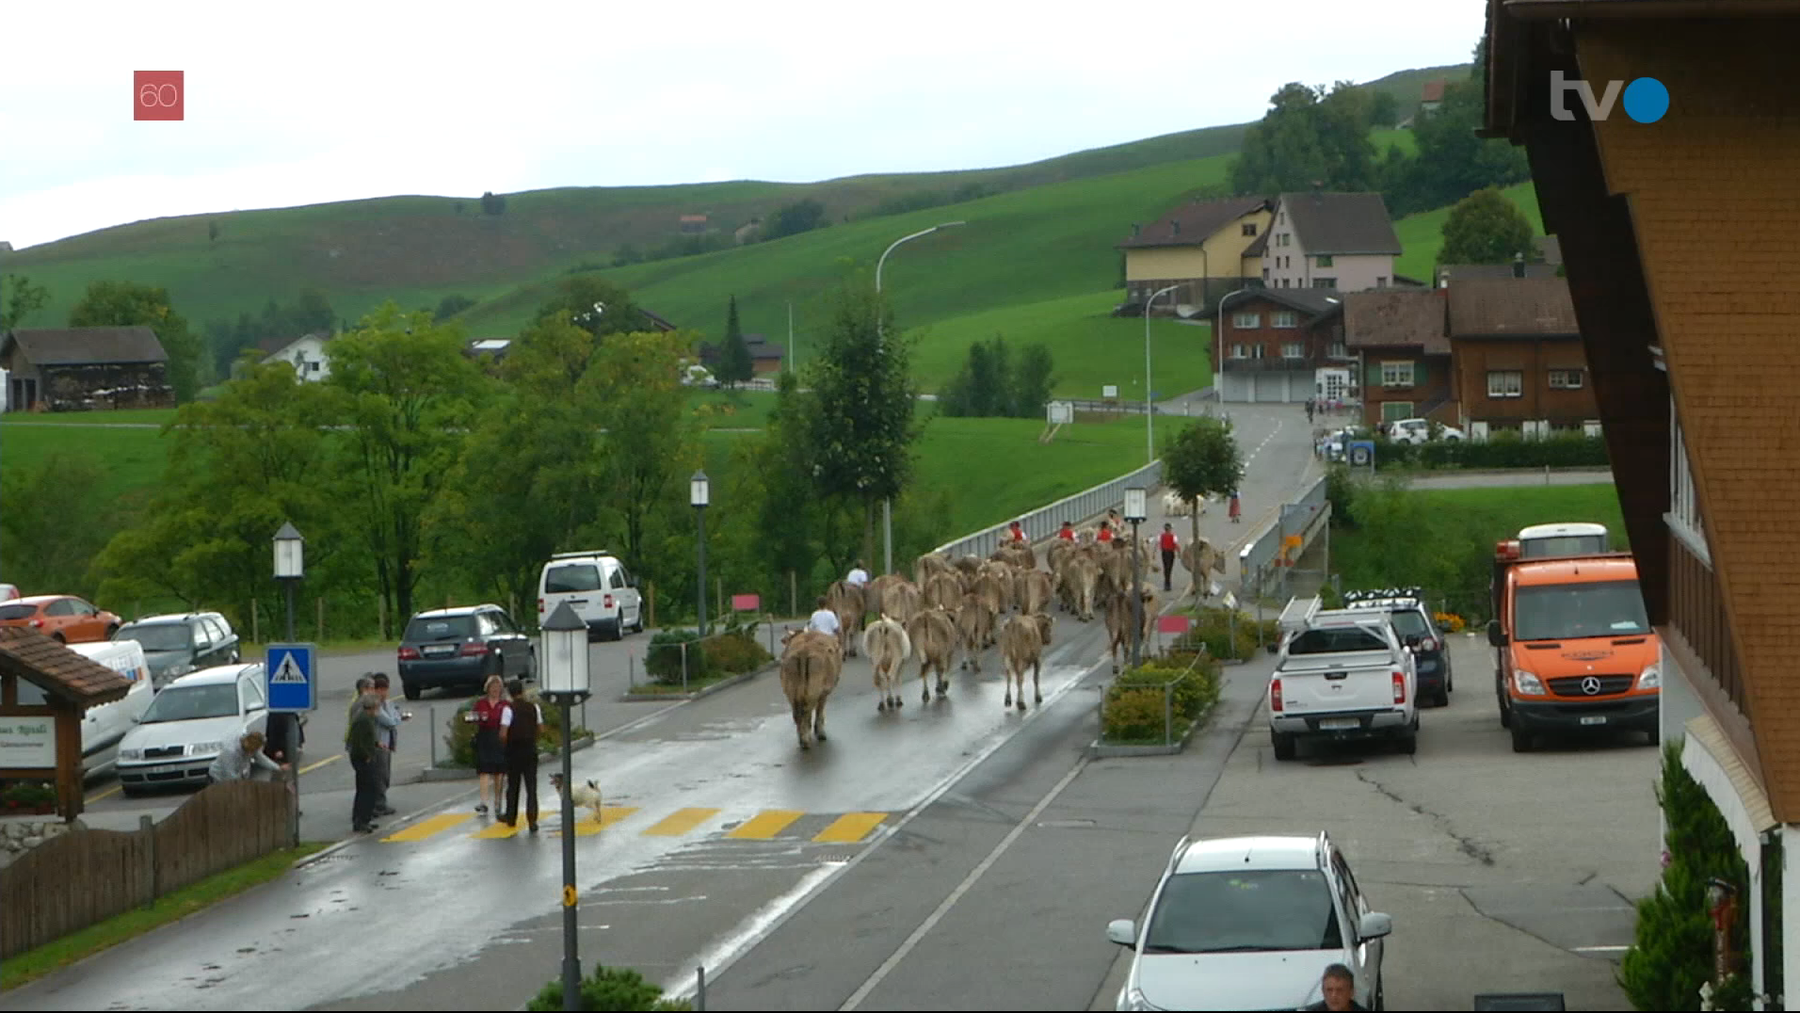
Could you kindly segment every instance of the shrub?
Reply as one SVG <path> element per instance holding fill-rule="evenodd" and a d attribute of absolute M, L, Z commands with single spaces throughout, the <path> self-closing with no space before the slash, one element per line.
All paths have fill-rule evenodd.
<path fill-rule="evenodd" d="M 448 720 L 444 741 L 450 752 L 443 766 L 472 769 L 475 765 L 475 725 L 463 718 L 473 710 L 475 699 L 471 699 L 459 705 Z M 561 707 L 550 702 L 539 700 L 535 690 L 527 690 L 527 699 L 539 703 L 542 719 L 539 728 L 539 753 L 552 752 L 561 749 Z M 573 731 L 577 740 L 592 733 L 587 729 L 578 725 Z"/>
<path fill-rule="evenodd" d="M 1217 700 L 1220 692 L 1219 662 L 1196 654 L 1152 660 L 1122 673 L 1108 689 L 1104 703 L 1102 737 L 1112 742 L 1163 741 L 1167 732 L 1180 737 L 1191 723 L 1202 718 Z M 1165 698 L 1172 709 L 1172 723 L 1165 713 Z"/>
<path fill-rule="evenodd" d="M 1175 650 L 1195 651 L 1202 648 L 1214 658 L 1230 660 L 1246 660 L 1254 655 L 1259 645 L 1258 623 L 1251 615 L 1240 610 L 1234 614 L 1226 608 L 1202 608 L 1198 612 L 1193 626 L 1174 643 Z M 1267 644 L 1279 640 L 1279 620 L 1272 617 L 1261 622 L 1260 643 Z"/>
<path fill-rule="evenodd" d="M 653 636 L 645 656 L 645 669 L 648 676 L 657 681 L 680 685 L 685 680 L 691 682 L 703 678 L 707 670 L 708 657 L 698 631 L 693 629 L 678 629 L 659 632 Z"/>
<path fill-rule="evenodd" d="M 1164 698 L 1161 689 L 1120 688 L 1109 691 L 1104 707 L 1103 739 L 1115 742 L 1150 741 L 1162 742 L 1168 726 L 1164 710 Z"/>
<path fill-rule="evenodd" d="M 1487 440 L 1428 441 L 1424 443 L 1394 442 L 1378 436 L 1374 439 L 1376 467 L 1406 465 L 1427 469 L 1465 468 L 1484 469 L 1541 467 L 1606 467 L 1609 461 L 1604 439 L 1577 433 L 1560 433 L 1540 438 L 1527 439 L 1511 431 L 1500 431 Z M 1333 498 L 1335 511 L 1345 507 Z"/>
<path fill-rule="evenodd" d="M 664 1000 L 661 987 L 647 981 L 635 970 L 599 966 L 581 982 L 582 1003 L 579 1008 L 592 1011 L 691 1011 L 693 1007 L 687 1000 Z M 556 1011 L 564 1009 L 562 980 L 558 978 L 546 984 L 525 1008 L 534 1011 Z"/>
<path fill-rule="evenodd" d="M 1467 628 L 1467 624 L 1463 617 L 1454 613 L 1442 612 L 1437 612 L 1434 617 L 1436 622 L 1443 631 L 1449 633 L 1461 633 Z"/>
<path fill-rule="evenodd" d="M 1173 681 L 1173 706 L 1177 716 L 1190 720 L 1198 719 L 1218 698 L 1220 665 L 1216 658 L 1196 658 L 1191 668 L 1186 660 L 1178 663 L 1168 659 L 1159 659 L 1125 671 L 1114 681 L 1114 691 L 1121 692 L 1141 687 L 1155 690 L 1160 703 L 1166 685 Z"/>
<path fill-rule="evenodd" d="M 703 648 L 702 652 L 710 671 L 734 675 L 755 670 L 773 660 L 773 656 L 751 637 L 733 633 L 714 634 L 701 642 Z"/>

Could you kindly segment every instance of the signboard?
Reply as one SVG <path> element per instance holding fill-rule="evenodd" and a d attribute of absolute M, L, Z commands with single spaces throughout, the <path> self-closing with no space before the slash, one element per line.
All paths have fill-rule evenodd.
<path fill-rule="evenodd" d="M 1373 467 L 1375 449 L 1373 441 L 1359 440 L 1350 443 L 1349 452 L 1349 461 L 1352 466 L 1361 466 Z"/>
<path fill-rule="evenodd" d="M 1073 419 L 1073 406 L 1071 402 L 1065 401 L 1052 401 L 1047 404 L 1047 423 L 1052 424 L 1071 424 Z"/>
<path fill-rule="evenodd" d="M 1186 633 L 1190 627 L 1191 623 L 1190 617 L 1183 615 L 1167 615 L 1158 617 L 1157 628 L 1160 633 L 1174 635 L 1180 635 Z"/>
<path fill-rule="evenodd" d="M 731 601 L 732 611 L 757 611 L 760 607 L 760 597 L 756 594 L 733 594 Z"/>
<path fill-rule="evenodd" d="M 1103 399 L 1116 399 L 1118 396 L 1118 389 L 1117 385 L 1103 385 Z"/>
<path fill-rule="evenodd" d="M 56 717 L 43 716 L 0 716 L 0 769 L 56 769 Z"/>
<path fill-rule="evenodd" d="M 267 649 L 265 668 L 267 683 L 268 709 L 270 713 L 291 713 L 317 710 L 316 673 L 314 666 L 316 655 L 315 644 L 270 644 Z"/>

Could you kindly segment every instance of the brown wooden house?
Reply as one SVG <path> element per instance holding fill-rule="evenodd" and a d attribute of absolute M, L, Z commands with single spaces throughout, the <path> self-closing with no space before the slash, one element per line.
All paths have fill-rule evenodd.
<path fill-rule="evenodd" d="M 1346 293 L 1344 297 L 1344 337 L 1349 352 L 1357 357 L 1363 395 L 1363 424 L 1373 427 L 1403 419 L 1428 418 L 1453 426 L 1459 422 L 1450 343 L 1447 333 L 1447 291 L 1442 289 L 1398 288 Z"/>
<path fill-rule="evenodd" d="M 1223 393 L 1223 401 L 1302 403 L 1318 394 L 1319 370 L 1334 366 L 1347 375 L 1353 360 L 1345 347 L 1342 294 L 1326 289 L 1256 288 L 1223 298 L 1218 311 L 1222 325 L 1213 350 L 1215 382 Z"/>
<path fill-rule="evenodd" d="M 1449 334 L 1456 375 L 1454 395 L 1460 406 L 1461 425 L 1471 439 L 1482 439 L 1492 432 L 1511 430 L 1528 437 L 1587 430 L 1599 419 L 1582 339 L 1566 279 L 1554 277 L 1473 278 L 1452 283 L 1447 290 Z"/>
<path fill-rule="evenodd" d="M 8 371 L 9 390 L 6 403 L 9 410 L 50 411 L 162 407 L 174 406 L 174 391 L 167 378 L 167 355 L 153 330 L 145 325 L 51 329 L 15 329 L 0 336 L 0 367 Z"/>
<path fill-rule="evenodd" d="M 1800 934 L 1789 947 L 1780 910 L 1800 910 L 1800 880 L 1791 861 L 1800 850 L 1800 682 L 1794 675 L 1793 649 L 1800 637 L 1800 530 L 1791 517 L 1800 496 L 1792 407 L 1800 376 L 1792 335 L 1800 328 L 1800 291 L 1784 281 L 1800 271 L 1800 205 L 1786 197 L 1800 168 L 1800 121 L 1770 99 L 1769 82 L 1785 79 L 1800 26 L 1800 8 L 1785 2 L 1733 5 L 1617 0 L 1585 7 L 1499 0 L 1488 5 L 1486 133 L 1525 147 L 1546 229 L 1558 240 L 1646 610 L 1660 640 L 1662 739 L 1681 745 L 1680 762 L 1717 806 L 1748 868 L 1748 881 L 1735 884 L 1747 921 L 1751 983 L 1759 995 L 1779 994 L 1800 979 Z M 1570 118 L 1552 116 L 1551 73 L 1593 83 L 1653 77 L 1674 97 L 1665 115 L 1650 125 L 1633 121 L 1620 105 L 1596 123 L 1577 99 L 1562 98 Z M 1643 840 L 1645 863 L 1655 863 L 1661 840 Z"/>

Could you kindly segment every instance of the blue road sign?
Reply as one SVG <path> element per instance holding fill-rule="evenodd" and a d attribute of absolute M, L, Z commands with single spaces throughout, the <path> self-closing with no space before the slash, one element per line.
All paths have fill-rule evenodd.
<path fill-rule="evenodd" d="M 1358 440 L 1350 442 L 1349 455 L 1349 461 L 1352 466 L 1374 466 L 1375 446 L 1374 441 L 1364 440 Z"/>
<path fill-rule="evenodd" d="M 272 644 L 267 647 L 265 665 L 267 684 L 268 708 L 271 713 L 289 713 L 317 710 L 317 687 L 315 666 L 316 650 L 314 644 Z"/>

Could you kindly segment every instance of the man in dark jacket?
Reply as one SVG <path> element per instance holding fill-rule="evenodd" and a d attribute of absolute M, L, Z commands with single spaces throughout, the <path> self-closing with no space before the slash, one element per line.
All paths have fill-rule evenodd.
<path fill-rule="evenodd" d="M 1361 1011 L 1367 1009 L 1355 1001 L 1354 973 L 1344 964 L 1335 963 L 1328 966 L 1323 973 L 1321 987 L 1323 998 L 1320 1002 L 1307 1006 L 1305 1010 Z"/>
<path fill-rule="evenodd" d="M 377 826 L 372 822 L 381 788 L 378 761 L 379 743 L 377 733 L 376 715 L 381 706 L 380 697 L 369 691 L 359 698 L 359 712 L 350 724 L 347 737 L 350 758 L 355 774 L 355 790 L 352 819 L 354 831 L 361 833 L 371 833 Z"/>
<path fill-rule="evenodd" d="M 535 703 L 526 699 L 523 681 L 515 678 L 507 684 L 512 704 L 502 715 L 501 739 L 506 753 L 507 787 L 504 810 L 499 820 L 510 826 L 517 826 L 521 781 L 526 789 L 526 815 L 529 831 L 535 833 L 538 829 L 538 772 L 540 709 Z"/>

